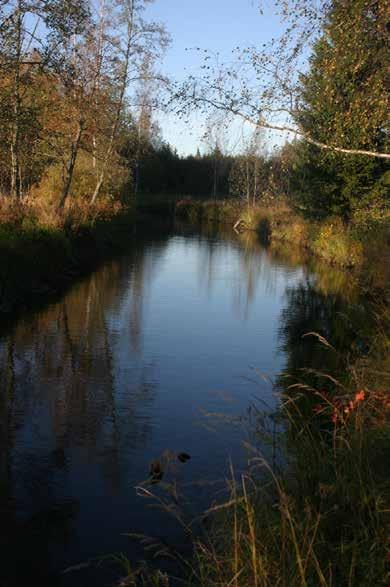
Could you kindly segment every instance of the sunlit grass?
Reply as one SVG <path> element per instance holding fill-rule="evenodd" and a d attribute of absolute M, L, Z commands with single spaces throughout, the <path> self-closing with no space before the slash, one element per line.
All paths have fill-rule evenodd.
<path fill-rule="evenodd" d="M 326 262 L 345 267 L 357 267 L 362 265 L 367 257 L 377 257 L 380 250 L 387 263 L 389 246 L 390 230 L 389 221 L 382 220 L 379 227 L 373 222 L 362 225 L 362 221 L 346 224 L 339 218 L 329 218 L 321 220 L 306 217 L 282 198 L 265 205 L 260 202 L 249 206 L 245 202 L 235 199 L 227 199 L 215 201 L 188 198 L 175 199 L 175 212 L 178 217 L 193 223 L 218 222 L 227 223 L 239 230 L 252 230 L 271 240 L 295 244 L 309 251 Z"/>
<path fill-rule="evenodd" d="M 246 444 L 249 454 L 248 470 L 238 477 L 232 466 L 226 480 L 227 498 L 214 503 L 203 515 L 202 531 L 191 534 L 193 526 L 189 520 L 183 524 L 193 543 L 193 556 L 185 557 L 176 550 L 169 550 L 169 557 L 176 556 L 176 567 L 180 582 L 164 573 L 163 585 L 258 587 L 349 586 L 386 585 L 390 577 L 388 565 L 390 558 L 389 528 L 390 466 L 386 458 L 390 445 L 390 404 L 388 385 L 390 381 L 389 348 L 389 309 L 381 305 L 377 314 L 377 336 L 373 338 L 369 352 L 346 365 L 344 378 L 308 369 L 302 371 L 301 380 L 280 380 L 280 406 L 276 414 L 252 406 L 250 423 L 263 444 L 268 437 L 269 443 L 276 444 L 280 458 L 270 463 L 257 446 Z M 157 502 L 169 514 L 180 511 L 180 493 L 176 487 L 173 495 L 168 486 L 164 498 L 145 487 L 147 498 Z M 337 352 L 328 341 L 316 333 L 308 333 L 331 354 Z M 165 553 L 156 546 L 155 552 L 160 556 Z M 136 576 L 133 570 L 129 576 L 134 580 Z M 271 423 L 276 421 L 277 431 Z"/>
<path fill-rule="evenodd" d="M 54 292 L 61 288 L 68 280 L 69 275 L 80 272 L 92 265 L 107 252 L 125 242 L 129 231 L 129 225 L 134 219 L 130 208 L 118 202 L 113 202 L 103 199 L 91 208 L 86 201 L 70 201 L 63 211 L 59 212 L 58 207 L 49 201 L 38 198 L 16 201 L 9 198 L 0 198 L 0 280 L 2 284 L 0 291 L 0 312 L 10 313 L 17 305 L 28 303 L 42 294 Z"/>

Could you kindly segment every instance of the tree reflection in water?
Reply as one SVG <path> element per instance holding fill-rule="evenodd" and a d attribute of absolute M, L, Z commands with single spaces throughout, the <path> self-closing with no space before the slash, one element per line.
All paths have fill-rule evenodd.
<path fill-rule="evenodd" d="M 151 433 L 147 410 L 156 395 L 152 364 L 144 365 L 136 359 L 141 342 L 141 326 L 143 303 L 147 296 L 145 289 L 152 282 L 156 259 L 163 252 L 166 241 L 164 237 L 154 239 L 152 256 L 140 242 L 133 252 L 106 264 L 97 271 L 73 286 L 63 299 L 17 322 L 0 341 L 0 492 L 2 568 L 0 578 L 7 577 L 6 585 L 20 585 L 20 581 L 33 577 L 51 585 L 57 584 L 51 570 L 62 564 L 57 559 L 55 544 L 65 545 L 75 539 L 74 519 L 80 514 L 79 500 L 72 497 L 74 484 L 78 482 L 84 466 L 94 463 L 103 482 L 109 486 L 108 493 L 115 494 L 123 483 L 124 459 L 146 443 Z M 133 365 L 121 365 L 117 346 L 126 339 L 134 360 Z M 132 374 L 125 390 L 117 385 L 130 368 Z M 122 314 L 125 306 L 129 322 L 118 324 L 114 317 Z M 125 445 L 127 454 L 120 454 Z"/>
<path fill-rule="evenodd" d="M 194 458 L 180 470 L 188 485 L 199 478 L 206 481 L 225 477 L 228 454 L 241 467 L 247 458 L 240 447 L 241 431 L 226 423 L 216 435 L 194 426 L 201 412 L 227 412 L 227 421 L 245 411 L 256 390 L 246 377 L 251 365 L 270 375 L 281 374 L 302 378 L 302 367 L 342 373 L 346 363 L 370 342 L 374 328 L 365 315 L 366 304 L 355 277 L 319 264 L 298 250 L 276 244 L 265 247 L 254 233 L 233 234 L 231 230 L 210 225 L 202 231 L 181 225 L 145 235 L 138 229 L 130 252 L 106 264 L 90 276 L 74 285 L 61 300 L 19 320 L 0 337 L 0 508 L 2 516 L 0 547 L 8 568 L 0 568 L 0 584 L 16 586 L 34 577 L 43 585 L 56 585 L 61 568 L 129 547 L 121 533 L 135 531 L 155 531 L 156 524 L 163 524 L 162 533 L 178 537 L 178 529 L 152 512 L 146 513 L 133 488 L 147 476 L 150 462 L 165 450 L 186 451 Z M 301 338 L 308 331 L 316 331 L 327 338 L 339 352 L 331 353 L 311 338 Z M 263 382 L 260 390 L 262 398 L 276 405 L 272 383 Z M 192 496 L 202 505 L 214 489 L 192 489 Z M 99 573 L 92 578 L 95 585 L 105 584 Z M 276 385 L 285 386 L 287 379 L 280 376 Z M 144 555 L 133 548 L 134 558 Z M 221 400 L 229 395 L 232 401 Z"/>

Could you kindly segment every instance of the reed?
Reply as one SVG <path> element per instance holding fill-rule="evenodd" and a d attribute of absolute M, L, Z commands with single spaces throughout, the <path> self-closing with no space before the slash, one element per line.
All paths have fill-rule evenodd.
<path fill-rule="evenodd" d="M 328 263 L 344 267 L 360 267 L 369 259 L 378 257 L 378 253 L 388 261 L 390 237 L 389 215 L 379 221 L 376 217 L 364 223 L 361 217 L 354 218 L 347 224 L 339 217 L 330 217 L 323 219 L 306 216 L 303 210 L 296 209 L 284 199 L 276 200 L 266 205 L 259 203 L 249 206 L 237 199 L 229 199 L 214 201 L 185 198 L 176 200 L 175 207 L 176 216 L 192 223 L 216 222 L 229 224 L 239 230 L 252 230 L 258 232 L 264 239 L 295 244 L 305 249 Z"/>
<path fill-rule="evenodd" d="M 246 445 L 250 454 L 248 470 L 237 478 L 232 466 L 227 483 L 228 495 L 224 501 L 215 504 L 204 513 L 202 529 L 198 534 L 190 533 L 193 554 L 191 558 L 176 552 L 176 568 L 180 581 L 164 574 L 164 585 L 255 587 L 273 587 L 277 585 L 288 587 L 317 586 L 327 587 L 381 585 L 388 585 L 390 553 L 389 528 L 390 467 L 387 457 L 390 444 L 389 398 L 388 387 L 390 379 L 389 350 L 390 310 L 384 304 L 377 311 L 377 334 L 368 353 L 347 364 L 342 378 L 304 368 L 300 380 L 280 381 L 280 406 L 276 414 L 252 407 L 248 424 L 253 427 L 263 446 L 265 440 L 276 446 L 277 457 L 270 464 L 255 444 Z M 175 488 L 175 507 L 159 497 L 159 504 L 168 512 L 177 511 L 179 491 Z M 326 339 L 315 333 L 307 333 L 330 352 L 336 352 Z M 147 496 L 153 500 L 152 491 L 147 490 Z"/>
<path fill-rule="evenodd" d="M 24 199 L 20 202 L 5 198 L 0 198 L 0 313 L 9 314 L 20 306 L 43 300 L 44 296 L 62 290 L 75 276 L 92 267 L 111 252 L 126 244 L 129 233 L 129 227 L 134 219 L 131 208 L 120 204 L 103 200 L 92 207 L 81 201 L 70 203 L 62 213 L 49 202 L 42 199 Z"/>

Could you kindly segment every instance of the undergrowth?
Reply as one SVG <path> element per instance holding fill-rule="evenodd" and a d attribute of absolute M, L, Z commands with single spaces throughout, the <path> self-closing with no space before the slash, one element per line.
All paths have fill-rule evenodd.
<path fill-rule="evenodd" d="M 278 382 L 280 405 L 275 414 L 253 407 L 248 422 L 254 433 L 254 442 L 246 445 L 250 455 L 247 471 L 238 478 L 232 468 L 227 482 L 228 498 L 214 505 L 203 515 L 204 526 L 201 532 L 192 534 L 191 524 L 182 521 L 177 487 L 167 488 L 167 500 L 154 494 L 153 487 L 143 488 L 141 494 L 155 501 L 182 522 L 187 535 L 193 538 L 193 557 L 186 557 L 155 542 L 155 551 L 158 558 L 165 553 L 175 557 L 177 573 L 171 575 L 167 572 L 129 569 L 120 585 L 162 585 L 257 587 L 285 586 L 361 587 L 387 585 L 390 578 L 389 505 L 390 493 L 388 453 L 390 445 L 390 400 L 388 389 L 390 378 L 389 352 L 390 348 L 389 330 L 390 316 L 388 306 L 383 306 L 377 313 L 377 334 L 372 340 L 370 350 L 346 365 L 344 375 L 338 379 L 332 374 L 302 368 L 300 379 L 281 377 Z M 276 456 L 271 464 L 263 455 L 259 446 L 264 446 L 267 441 L 276 446 Z M 316 333 L 309 333 L 328 353 L 338 353 L 327 340 Z M 149 549 L 154 545 L 151 539 L 146 542 Z"/>
<path fill-rule="evenodd" d="M 260 203 L 250 206 L 237 199 L 229 199 L 216 201 L 200 200 L 187 198 L 176 201 L 175 212 L 178 217 L 193 223 L 216 222 L 229 223 L 238 230 L 254 230 L 269 240 L 276 240 L 294 244 L 306 249 L 326 262 L 344 267 L 359 267 L 368 259 L 380 255 L 384 262 L 389 262 L 390 240 L 390 228 L 389 215 L 379 216 L 370 211 L 355 215 L 348 224 L 338 217 L 329 217 L 321 220 L 317 218 L 308 218 L 303 211 L 294 209 L 285 199 L 276 200 L 266 206 Z"/>
<path fill-rule="evenodd" d="M 58 291 L 75 275 L 92 266 L 112 248 L 116 248 L 128 236 L 129 224 L 133 221 L 131 208 L 120 203 L 102 200 L 92 207 L 83 201 L 70 202 L 62 212 L 50 202 L 37 198 L 25 198 L 19 202 L 6 198 L 0 198 L 0 312 L 11 313 L 15 307 L 34 301 L 45 294 Z"/>

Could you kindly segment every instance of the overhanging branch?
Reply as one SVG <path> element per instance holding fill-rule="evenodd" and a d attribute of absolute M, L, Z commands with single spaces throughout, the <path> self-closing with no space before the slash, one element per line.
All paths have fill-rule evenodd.
<path fill-rule="evenodd" d="M 298 129 L 283 125 L 274 124 L 261 119 L 255 120 L 241 111 L 234 107 L 215 100 L 204 97 L 193 96 L 192 101 L 196 103 L 204 103 L 216 109 L 228 112 L 240 118 L 246 122 L 254 126 L 282 132 L 291 133 L 299 136 L 307 142 L 321 149 L 336 152 L 352 155 L 357 155 L 390 160 L 390 154 L 380 152 L 361 149 L 351 149 L 328 144 L 314 139 L 309 135 Z"/>

